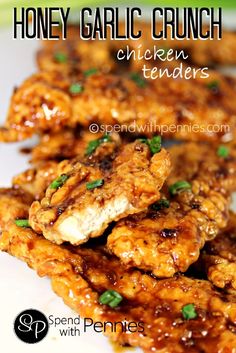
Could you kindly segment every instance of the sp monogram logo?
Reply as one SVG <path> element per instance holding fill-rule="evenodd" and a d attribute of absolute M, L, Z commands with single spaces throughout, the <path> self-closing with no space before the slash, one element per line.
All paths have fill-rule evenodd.
<path fill-rule="evenodd" d="M 33 309 L 29 309 L 20 313 L 16 318 L 14 322 L 14 330 L 16 334 L 19 339 L 26 343 L 32 344 L 37 343 L 40 341 L 47 335 L 49 327 L 48 321 L 46 316 L 41 312 L 37 310 Z"/>

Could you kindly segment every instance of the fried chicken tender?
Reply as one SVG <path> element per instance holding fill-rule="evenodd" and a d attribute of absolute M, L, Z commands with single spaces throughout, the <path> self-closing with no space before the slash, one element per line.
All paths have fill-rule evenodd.
<path fill-rule="evenodd" d="M 206 244 L 196 265 L 198 267 L 202 270 L 205 270 L 208 278 L 216 287 L 223 288 L 230 292 L 236 293 L 236 215 L 232 213 L 230 217 L 229 223 L 224 231 L 219 234 L 215 239 L 207 243 Z"/>
<path fill-rule="evenodd" d="M 170 48 L 176 50 L 184 50 L 188 57 L 188 61 L 199 66 L 228 65 L 232 65 L 236 64 L 236 57 L 235 53 L 236 41 L 236 36 L 235 32 L 224 30 L 222 39 L 206 40 L 176 40 L 171 37 L 170 28 L 168 28 L 166 40 L 153 40 L 151 36 L 151 24 L 147 22 L 137 22 L 135 24 L 135 31 L 142 30 L 142 37 L 136 40 L 122 40 L 116 41 L 107 39 L 102 41 L 98 40 L 81 40 L 78 35 L 80 30 L 78 26 L 72 26 L 68 27 L 67 39 L 58 41 L 42 41 L 43 47 L 39 52 L 37 56 L 37 62 L 40 69 L 50 71 L 63 71 L 67 73 L 71 73 L 75 71 L 85 71 L 91 68 L 98 68 L 104 72 L 128 70 L 135 68 L 139 63 L 131 58 L 126 67 L 122 67 L 123 62 L 116 59 L 117 55 L 117 51 L 121 49 L 126 50 L 128 45 L 130 50 L 139 49 L 142 54 L 148 49 L 152 52 L 155 44 L 159 49 L 164 48 Z M 125 26 L 124 22 L 119 22 L 119 32 L 125 33 Z M 156 23 L 156 31 L 160 32 L 162 24 Z M 56 30 L 58 36 L 62 33 Z M 180 33 L 183 32 L 180 24 Z M 148 61 L 141 60 L 146 64 Z"/>
<path fill-rule="evenodd" d="M 30 210 L 30 223 L 33 229 L 37 232 L 43 233 L 45 237 L 59 244 L 66 240 L 74 244 L 79 244 L 85 242 L 91 237 L 95 237 L 100 236 L 112 221 L 116 221 L 127 215 L 136 213 L 142 211 L 152 203 L 158 200 L 160 196 L 159 191 L 167 177 L 170 170 L 170 162 L 168 154 L 164 149 L 152 156 L 149 147 L 138 141 L 122 146 L 118 152 L 112 156 L 112 160 L 110 166 L 106 163 L 93 163 L 89 158 L 83 162 L 78 159 L 70 161 L 63 161 L 58 165 L 57 174 L 66 176 L 66 182 L 57 189 L 51 186 L 47 189 L 46 194 L 42 201 L 33 203 Z"/>
<path fill-rule="evenodd" d="M 42 135 L 40 141 L 32 150 L 32 157 L 31 162 L 35 165 L 42 163 L 40 162 L 56 160 L 57 161 L 61 161 L 65 159 L 70 159 L 79 156 L 83 157 L 88 146 L 90 142 L 98 139 L 104 136 L 102 133 L 92 133 L 88 131 L 84 130 L 80 131 L 67 129 L 56 133 Z M 106 151 L 104 148 L 101 152 L 101 148 L 97 148 L 92 157 L 98 158 L 96 157 L 102 153 L 103 158 L 105 153 L 110 153 L 110 148 L 109 150 L 108 145 L 106 142 Z M 112 140 L 116 140 L 117 144 L 122 143 L 118 134 L 113 133 L 109 135 L 112 136 Z"/>
<path fill-rule="evenodd" d="M 169 208 L 158 208 L 158 203 L 156 209 L 151 208 L 146 212 L 123 219 L 117 223 L 108 237 L 107 244 L 109 250 L 121 259 L 122 263 L 129 267 L 134 266 L 153 273 L 157 277 L 171 277 L 177 272 L 183 272 L 198 259 L 200 250 L 206 242 L 215 238 L 219 231 L 226 226 L 228 218 L 228 211 L 230 204 L 230 192 L 236 188 L 236 152 L 232 150 L 230 156 L 225 159 L 217 156 L 217 152 L 215 148 L 206 144 L 186 143 L 174 146 L 169 150 L 172 164 L 172 171 L 163 190 L 163 198 L 169 199 L 170 203 Z M 171 197 L 168 190 L 170 186 L 181 180 L 186 181 L 190 184 L 188 188 Z"/>
<path fill-rule="evenodd" d="M 58 163 L 55 161 L 47 161 L 42 163 L 38 166 L 34 168 L 31 168 L 17 175 L 13 178 L 12 183 L 14 187 L 19 187 L 33 196 L 34 199 L 37 200 L 41 199 L 44 195 L 47 188 L 54 179 L 56 178 L 57 174 Z"/>
<path fill-rule="evenodd" d="M 78 132 L 69 130 L 62 133 L 56 133 L 52 135 L 43 135 L 40 142 L 32 151 L 32 161 L 34 167 L 27 170 L 15 176 L 12 181 L 13 186 L 21 188 L 32 195 L 36 201 L 43 198 L 48 187 L 57 176 L 58 170 L 58 161 L 63 160 L 67 158 L 71 158 L 76 156 L 82 160 L 86 161 L 86 150 L 90 143 L 103 137 L 101 133 L 94 134 L 84 131 Z M 109 157 L 121 144 L 121 140 L 118 134 L 113 133 L 109 135 L 109 141 L 100 144 L 89 158 L 90 163 L 99 163 L 105 168 L 110 162 Z"/>
<path fill-rule="evenodd" d="M 29 205 L 34 201 L 31 195 L 20 188 L 0 188 L 0 235 L 8 221 L 13 219 L 20 218 L 24 218 L 28 217 L 28 213 Z"/>
<path fill-rule="evenodd" d="M 78 125 L 88 128 L 94 122 L 100 125 L 103 131 L 118 124 L 121 131 L 128 131 L 148 136 L 161 132 L 167 136 L 171 136 L 178 139 L 195 140 L 209 140 L 230 139 L 235 130 L 236 102 L 236 80 L 225 77 L 218 73 L 211 71 L 209 79 L 175 79 L 166 76 L 156 80 L 143 81 L 141 88 L 133 78 L 124 76 L 98 73 L 86 77 L 82 74 L 77 74 L 72 77 L 59 72 L 41 72 L 32 76 L 21 85 L 12 96 L 6 123 L 0 130 L 0 141 L 15 141 L 30 137 L 35 133 L 56 133 L 68 128 L 74 129 Z M 216 124 L 220 126 L 216 130 L 211 127 Z M 73 86 L 80 91 L 73 93 Z M 197 129 L 190 128 L 197 125 Z"/>
<path fill-rule="evenodd" d="M 184 353 L 188 351 L 194 353 L 204 352 L 209 353 L 234 352 L 236 344 L 235 326 L 236 322 L 236 299 L 216 291 L 209 282 L 180 276 L 169 279 L 157 280 L 137 270 L 127 270 L 117 259 L 106 254 L 103 250 L 69 246 L 59 246 L 52 243 L 28 228 L 20 228 L 10 222 L 0 238 L 0 249 L 24 261 L 41 276 L 48 276 L 51 280 L 53 290 L 62 297 L 65 303 L 82 316 L 104 323 L 103 332 L 113 340 L 122 345 L 140 346 L 145 353 L 150 353 L 155 350 L 165 353 Z M 105 290 L 115 290 L 124 298 L 117 308 L 113 309 L 108 306 L 99 303 L 99 297 Z M 105 326 L 105 322 L 140 323 L 141 327 L 131 333 L 122 328 L 119 323 L 113 331 L 111 324 Z M 188 320 L 184 319 L 182 311 L 186 304 L 193 304 L 196 312 L 196 318 Z"/>

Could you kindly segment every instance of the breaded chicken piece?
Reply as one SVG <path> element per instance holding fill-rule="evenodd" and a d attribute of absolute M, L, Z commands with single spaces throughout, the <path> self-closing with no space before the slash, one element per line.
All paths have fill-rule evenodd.
<path fill-rule="evenodd" d="M 226 226 L 228 218 L 228 211 L 230 204 L 230 194 L 236 187 L 236 156 L 235 151 L 231 151 L 229 157 L 225 158 L 217 156 L 217 149 L 206 144 L 187 143 L 174 146 L 169 150 L 172 164 L 172 171 L 163 190 L 162 203 L 158 203 L 145 212 L 122 220 L 117 223 L 108 237 L 107 244 L 109 250 L 121 259 L 124 264 L 130 267 L 134 266 L 153 273 L 156 277 L 171 277 L 177 272 L 183 272 L 198 259 L 200 250 L 204 246 L 205 242 L 215 238 L 219 231 Z M 182 186 L 183 182 L 185 187 L 178 189 L 178 183 Z M 170 186 L 174 196 L 170 195 L 169 190 Z M 170 204 L 165 208 L 167 198 Z"/>
<path fill-rule="evenodd" d="M 21 228 L 8 223 L 7 231 L 4 231 L 0 239 L 0 249 L 24 261 L 41 276 L 48 276 L 51 280 L 53 290 L 63 298 L 64 302 L 80 315 L 103 323 L 103 332 L 114 341 L 122 345 L 140 346 L 145 353 L 156 351 L 167 353 L 184 353 L 188 351 L 192 353 L 220 353 L 224 352 L 233 353 L 236 345 L 235 327 L 236 323 L 236 298 L 216 291 L 209 282 L 180 276 L 169 279 L 157 280 L 137 270 L 128 270 L 115 258 L 107 255 L 102 250 L 79 247 L 58 246 L 38 235 L 29 228 Z M 100 304 L 100 296 L 107 290 L 112 290 L 122 296 L 122 300 L 115 309 L 105 304 Z M 127 328 L 123 330 L 120 324 L 114 329 L 115 322 L 129 323 L 135 322 L 137 326 L 129 332 Z M 184 314 L 190 304 L 193 316 L 188 319 Z M 106 321 L 112 323 L 107 325 Z"/>
<path fill-rule="evenodd" d="M 33 198 L 31 195 L 20 188 L 0 188 L 0 235 L 3 230 L 5 226 L 10 220 L 20 218 L 28 218 L 28 212 L 30 204 L 33 202 Z"/>
<path fill-rule="evenodd" d="M 105 135 L 101 133 L 93 133 L 86 130 L 76 131 L 78 130 L 71 130 L 63 130 L 57 133 L 48 134 L 42 135 L 40 141 L 32 150 L 32 157 L 31 161 L 34 165 L 49 160 L 61 161 L 65 159 L 70 159 L 79 156 L 84 157 L 86 150 L 91 142 L 91 141 L 98 140 Z M 97 159 L 100 154 L 104 158 L 105 154 L 110 154 L 113 143 L 107 142 L 104 146 L 105 148 L 102 147 L 103 145 L 97 147 L 95 152 L 93 153 L 93 157 Z M 118 134 L 114 133 L 109 134 L 111 142 L 115 142 L 117 146 L 121 144 L 121 140 Z"/>
<path fill-rule="evenodd" d="M 158 200 L 160 196 L 159 191 L 170 172 L 170 162 L 168 153 L 163 149 L 152 156 L 149 146 L 137 140 L 136 142 L 121 146 L 120 150 L 110 156 L 110 163 L 105 163 L 109 157 L 105 156 L 103 161 L 94 163 L 90 157 L 84 160 L 77 159 L 70 161 L 63 161 L 58 165 L 57 174 L 59 178 L 63 178 L 64 182 L 58 186 L 53 183 L 49 186 L 42 201 L 33 203 L 30 210 L 30 224 L 35 231 L 42 233 L 47 238 L 59 244 L 65 241 L 78 245 L 85 242 L 91 237 L 100 236 L 111 222 L 116 221 L 130 214 L 134 214 L 142 211 L 152 203 Z"/>
<path fill-rule="evenodd" d="M 15 176 L 12 181 L 13 186 L 21 188 L 32 195 L 35 200 L 40 200 L 44 197 L 46 189 L 53 181 L 57 177 L 59 161 L 76 156 L 86 163 L 88 156 L 91 164 L 97 163 L 102 165 L 101 166 L 105 168 L 110 162 L 109 156 L 112 155 L 121 144 L 121 140 L 118 134 L 103 135 L 99 133 L 97 134 L 93 134 L 86 131 L 82 131 L 79 134 L 75 131 L 64 131 L 66 132 L 49 135 L 44 135 L 41 141 L 32 151 L 32 162 L 35 166 Z M 91 154 L 87 156 L 87 149 L 93 147 L 95 147 Z"/>
<path fill-rule="evenodd" d="M 206 271 L 207 276 L 210 281 L 217 287 L 226 289 L 229 292 L 236 293 L 236 215 L 232 213 L 230 217 L 229 223 L 224 231 L 219 234 L 215 239 L 207 243 L 204 248 L 196 265 L 198 269 L 199 266 L 202 272 L 202 270 Z"/>
<path fill-rule="evenodd" d="M 227 78 L 211 70 L 209 79 L 177 79 L 165 77 L 155 80 L 146 81 L 126 76 L 97 73 L 86 77 L 82 74 L 77 74 L 70 76 L 57 72 L 41 72 L 32 76 L 21 85 L 12 96 L 6 123 L 0 130 L 0 141 L 17 141 L 31 136 L 35 133 L 56 133 L 67 128 L 74 129 L 78 124 L 87 128 L 92 123 L 100 124 L 103 131 L 117 124 L 120 131 L 135 132 L 140 135 L 152 136 L 161 133 L 178 139 L 211 141 L 222 139 L 230 139 L 235 130 L 236 102 L 236 80 Z"/>
<path fill-rule="evenodd" d="M 57 173 L 58 163 L 55 161 L 47 161 L 42 163 L 38 166 L 27 170 L 13 177 L 12 182 L 13 186 L 22 188 L 26 192 L 31 194 L 35 200 L 41 199 L 44 195 L 47 188 L 56 177 Z"/>
<path fill-rule="evenodd" d="M 42 41 L 43 48 L 38 51 L 37 56 L 37 63 L 40 69 L 44 71 L 54 71 L 63 72 L 67 74 L 72 74 L 76 72 L 85 72 L 93 68 L 99 69 L 104 73 L 117 70 L 117 63 L 113 54 L 109 49 L 107 41 L 98 41 L 90 40 L 86 41 L 82 40 L 78 40 L 78 27 L 74 26 L 68 26 L 68 34 L 66 40 L 58 40 L 51 44 L 48 40 Z"/>

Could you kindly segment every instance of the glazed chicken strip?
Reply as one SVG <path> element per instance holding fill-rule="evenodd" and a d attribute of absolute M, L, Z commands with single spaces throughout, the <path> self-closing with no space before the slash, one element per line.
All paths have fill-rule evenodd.
<path fill-rule="evenodd" d="M 67 158 L 78 157 L 86 163 L 86 153 L 87 149 L 91 144 L 96 147 L 93 152 L 89 157 L 89 161 L 92 163 L 98 163 L 104 167 L 110 162 L 109 157 L 121 144 L 121 140 L 118 134 L 103 135 L 99 133 L 95 134 L 85 131 L 78 132 L 69 130 L 62 133 L 56 133 L 52 135 L 46 135 L 42 136 L 40 143 L 32 149 L 32 161 L 34 167 L 27 170 L 15 176 L 12 181 L 13 187 L 20 187 L 24 190 L 32 195 L 34 199 L 39 200 L 43 198 L 48 187 L 57 176 L 58 170 L 58 162 Z"/>
<path fill-rule="evenodd" d="M 131 59 L 126 67 L 122 67 L 121 61 L 116 60 L 117 52 L 120 49 L 126 50 L 128 45 L 130 49 L 139 49 L 143 55 L 148 48 L 152 53 L 154 44 L 160 49 L 170 48 L 176 50 L 184 50 L 188 57 L 188 61 L 199 66 L 226 65 L 236 65 L 236 59 L 235 49 L 236 45 L 236 36 L 235 32 L 224 30 L 222 39 L 206 40 L 174 40 L 170 35 L 170 28 L 168 28 L 167 39 L 155 41 L 151 37 L 151 24 L 147 22 L 141 22 L 136 21 L 135 31 L 142 30 L 142 37 L 136 40 L 120 40 L 116 41 L 107 39 L 103 41 L 95 40 L 81 40 L 78 35 L 80 29 L 77 25 L 68 27 L 67 39 L 58 41 L 42 41 L 43 47 L 39 52 L 37 58 L 38 65 L 41 70 L 65 72 L 70 73 L 76 70 L 88 70 L 92 68 L 98 68 L 106 73 L 110 71 L 119 71 L 133 68 L 138 62 Z M 120 21 L 119 28 L 120 32 L 124 34 L 124 23 Z M 161 24 L 156 23 L 157 31 L 161 31 Z M 61 35 L 61 31 L 57 31 L 57 35 Z M 184 32 L 180 27 L 180 33 Z"/>
<path fill-rule="evenodd" d="M 223 288 L 229 292 L 236 293 L 236 215 L 232 213 L 230 216 L 230 220 L 225 230 L 218 235 L 215 239 L 207 243 L 204 248 L 196 265 L 202 272 L 203 268 L 206 272 L 208 278 L 216 287 Z"/>
<path fill-rule="evenodd" d="M 19 228 L 10 220 L 0 239 L 0 249 L 24 261 L 41 276 L 47 276 L 51 278 L 52 286 L 57 295 L 62 297 L 65 303 L 82 316 L 104 323 L 103 331 L 114 341 L 122 345 L 140 346 L 145 353 L 156 351 L 167 353 L 183 353 L 187 350 L 192 353 L 219 353 L 224 352 L 233 353 L 236 345 L 235 327 L 236 323 L 236 306 L 235 297 L 226 295 L 218 292 L 206 281 L 193 279 L 182 276 L 161 280 L 157 280 L 136 270 L 126 270 L 117 259 L 106 254 L 102 249 L 87 249 L 82 247 L 60 246 L 54 244 L 33 232 L 30 228 Z M 123 299 L 118 306 L 114 309 L 107 305 L 100 304 L 100 295 L 107 290 L 113 290 L 120 294 Z M 129 332 L 118 324 L 113 333 L 111 325 L 105 325 L 106 322 L 127 324 L 132 322 L 141 323 L 144 329 Z M 183 313 L 188 304 L 194 308 L 194 317 L 187 319 Z"/>
<path fill-rule="evenodd" d="M 224 158 L 217 156 L 217 149 L 211 146 L 191 143 L 173 146 L 169 151 L 172 163 L 172 172 L 166 183 L 161 201 L 152 206 L 148 211 L 122 220 L 117 223 L 108 237 L 107 245 L 110 251 L 120 258 L 123 263 L 128 266 L 134 266 L 153 273 L 157 277 L 171 277 L 177 272 L 183 272 L 198 259 L 200 250 L 207 241 L 214 239 L 220 230 L 226 226 L 228 218 L 228 211 L 230 203 L 230 192 L 236 188 L 236 160 L 235 151 L 231 150 L 230 157 Z M 173 196 L 168 192 L 169 187 L 172 192 Z"/>
<path fill-rule="evenodd" d="M 32 195 L 33 198 L 37 200 L 43 197 L 47 188 L 54 179 L 56 178 L 57 174 L 58 163 L 55 161 L 45 161 L 35 168 L 31 168 L 15 176 L 12 181 L 13 186 L 17 188 L 19 187 L 25 191 Z"/>
<path fill-rule="evenodd" d="M 122 146 L 113 157 L 109 166 L 106 155 L 101 163 L 95 163 L 89 158 L 83 161 L 77 159 L 61 162 L 58 166 L 57 174 L 59 179 L 64 179 L 64 183 L 57 186 L 57 178 L 48 188 L 42 201 L 33 203 L 30 210 L 30 224 L 35 231 L 42 233 L 46 238 L 59 244 L 66 240 L 74 244 L 79 244 L 85 242 L 91 237 L 100 236 L 112 221 L 116 221 L 130 214 L 134 214 L 143 210 L 160 197 L 160 190 L 170 171 L 170 162 L 168 153 L 163 149 L 153 155 L 148 145 L 138 141 Z"/>
<path fill-rule="evenodd" d="M 236 80 L 225 77 L 211 70 L 209 78 L 205 79 L 198 78 L 189 80 L 183 79 L 176 79 L 165 76 L 156 80 L 145 81 L 142 77 L 136 78 L 98 73 L 88 76 L 81 73 L 69 76 L 59 72 L 41 72 L 32 76 L 21 85 L 12 96 L 6 123 L 0 130 L 0 141 L 15 141 L 27 138 L 36 133 L 56 133 L 68 128 L 74 129 L 78 124 L 87 128 L 93 123 L 100 124 L 100 129 L 105 130 L 118 125 L 119 131 L 135 132 L 140 135 L 152 136 L 160 133 L 180 139 L 193 140 L 209 140 L 230 139 L 235 130 L 236 102 Z M 94 127 L 99 131 L 99 125 Z"/>
<path fill-rule="evenodd" d="M 129 140 L 123 136 L 122 138 L 116 133 L 102 134 L 104 133 L 93 133 L 86 130 L 75 130 L 69 129 L 55 133 L 42 135 L 38 144 L 32 148 L 32 156 L 31 163 L 37 166 L 42 164 L 42 162 L 51 161 L 56 161 L 58 162 L 67 159 L 71 159 L 78 156 L 82 158 L 86 155 L 86 151 L 90 144 L 95 144 L 96 148 L 92 155 L 93 161 L 100 161 L 111 154 L 118 147 L 123 143 L 127 143 Z"/>

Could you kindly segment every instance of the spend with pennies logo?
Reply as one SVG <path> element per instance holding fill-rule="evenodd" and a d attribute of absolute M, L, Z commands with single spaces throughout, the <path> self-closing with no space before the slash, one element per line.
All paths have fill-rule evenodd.
<path fill-rule="evenodd" d="M 19 339 L 26 343 L 32 344 L 40 342 L 48 333 L 49 326 L 47 317 L 41 312 L 37 310 L 33 309 L 29 309 L 21 312 L 16 318 L 14 322 L 14 329 L 15 333 Z"/>

